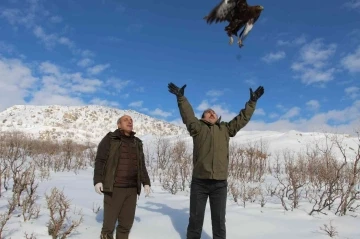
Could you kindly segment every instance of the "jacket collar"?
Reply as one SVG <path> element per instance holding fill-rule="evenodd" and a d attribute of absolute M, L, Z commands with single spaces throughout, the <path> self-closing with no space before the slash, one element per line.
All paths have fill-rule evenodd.
<path fill-rule="evenodd" d="M 125 135 L 123 130 L 119 129 L 117 129 L 114 131 L 114 135 L 119 138 L 123 136 L 133 138 L 135 136 L 136 132 L 132 131 L 130 134 L 130 136 Z"/>

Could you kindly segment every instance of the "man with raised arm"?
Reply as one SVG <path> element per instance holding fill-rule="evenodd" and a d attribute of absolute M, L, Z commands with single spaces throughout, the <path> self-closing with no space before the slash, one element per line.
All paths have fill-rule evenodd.
<path fill-rule="evenodd" d="M 240 129 L 246 126 L 254 113 L 257 101 L 264 94 L 264 88 L 261 86 L 254 91 L 250 88 L 250 96 L 243 109 L 241 109 L 238 115 L 228 122 L 222 122 L 214 110 L 210 109 L 205 110 L 202 115 L 200 121 L 195 115 L 193 109 L 184 94 L 185 84 L 181 88 L 170 82 L 168 85 L 169 92 L 176 96 L 179 109 L 182 120 L 193 139 L 193 167 L 190 197 L 190 210 L 189 221 L 187 229 L 187 239 L 200 239 L 201 237 L 207 199 L 209 198 L 211 214 L 213 239 L 226 239 L 226 228 L 225 221 L 227 194 L 227 186 L 229 155 L 229 143 L 230 137 L 234 137 Z"/>

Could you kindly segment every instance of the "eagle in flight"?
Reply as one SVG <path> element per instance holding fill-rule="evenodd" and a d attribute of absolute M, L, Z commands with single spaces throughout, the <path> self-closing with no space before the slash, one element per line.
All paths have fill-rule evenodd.
<path fill-rule="evenodd" d="M 230 23 L 224 28 L 230 38 L 229 45 L 233 44 L 233 34 L 238 37 L 238 42 L 239 47 L 243 47 L 243 42 L 246 37 L 253 27 L 253 26 L 260 16 L 261 13 L 264 8 L 260 5 L 250 6 L 248 5 L 246 0 L 222 0 L 219 4 L 212 9 L 208 15 L 204 17 L 208 24 L 221 22 L 226 21 Z M 238 32 L 242 27 L 244 27 L 242 31 L 238 36 Z"/>

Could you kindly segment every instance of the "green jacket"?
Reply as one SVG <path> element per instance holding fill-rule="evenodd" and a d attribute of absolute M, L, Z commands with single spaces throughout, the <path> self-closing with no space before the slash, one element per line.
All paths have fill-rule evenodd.
<path fill-rule="evenodd" d="M 250 101 L 246 102 L 245 109 L 242 109 L 238 115 L 228 122 L 221 122 L 220 119 L 214 124 L 196 118 L 192 107 L 185 96 L 177 97 L 178 105 L 183 122 L 186 126 L 188 131 L 193 139 L 193 177 L 197 178 L 206 179 L 226 180 L 228 176 L 229 154 L 229 143 L 230 137 L 234 137 L 240 129 L 242 129 L 250 120 L 251 116 L 252 116 L 256 106 L 256 102 Z"/>
<path fill-rule="evenodd" d="M 118 160 L 120 157 L 121 141 L 121 137 L 118 129 L 113 132 L 109 132 L 101 141 L 98 146 L 97 153 L 95 160 L 94 172 L 93 183 L 95 185 L 100 182 L 104 183 L 103 184 L 103 192 L 113 192 L 115 174 L 118 164 Z M 141 191 L 141 184 L 151 186 L 151 185 L 147 170 L 145 165 L 145 161 L 143 149 L 143 144 L 141 140 L 137 137 L 133 136 L 135 142 L 137 146 L 137 159 L 138 164 L 137 183 L 137 194 L 140 195 Z"/>

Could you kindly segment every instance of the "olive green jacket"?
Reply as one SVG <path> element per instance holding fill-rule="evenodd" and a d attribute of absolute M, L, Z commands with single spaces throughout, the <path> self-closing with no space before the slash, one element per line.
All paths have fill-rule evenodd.
<path fill-rule="evenodd" d="M 181 96 L 176 98 L 182 119 L 182 120 L 193 139 L 193 177 L 197 178 L 206 179 L 226 180 L 228 176 L 229 154 L 229 143 L 230 137 L 234 137 L 240 129 L 242 129 L 250 120 L 251 116 L 252 116 L 256 106 L 256 102 L 250 101 L 246 103 L 245 108 L 240 111 L 238 115 L 228 122 L 221 122 L 221 117 L 214 125 L 201 119 L 196 118 L 192 107 L 185 96 Z"/>
<path fill-rule="evenodd" d="M 103 192 L 112 192 L 114 185 L 115 172 L 118 166 L 118 159 L 120 158 L 121 150 L 121 139 L 119 129 L 108 133 L 101 141 L 98 146 L 97 154 L 95 160 L 93 183 L 95 185 L 100 182 L 103 183 Z M 133 138 L 137 148 L 137 161 L 138 165 L 137 182 L 137 194 L 140 195 L 141 191 L 141 183 L 143 186 L 147 185 L 151 186 L 150 179 L 146 167 L 142 140 L 134 136 Z"/>

